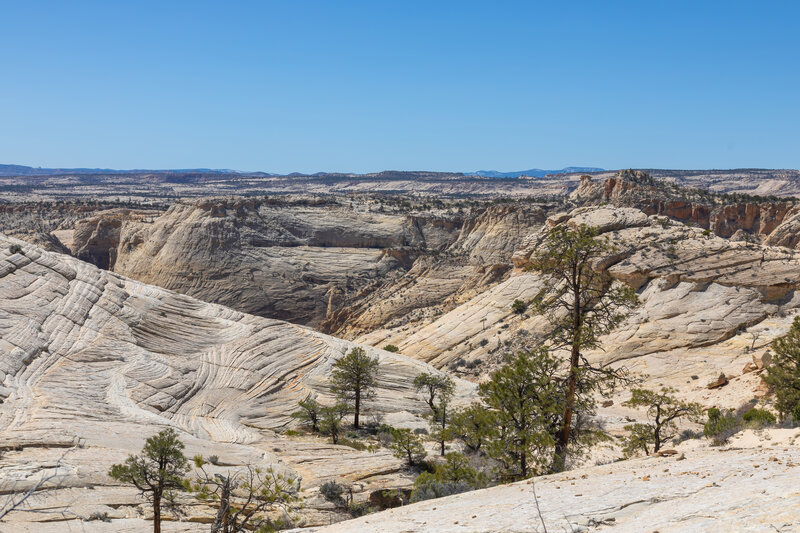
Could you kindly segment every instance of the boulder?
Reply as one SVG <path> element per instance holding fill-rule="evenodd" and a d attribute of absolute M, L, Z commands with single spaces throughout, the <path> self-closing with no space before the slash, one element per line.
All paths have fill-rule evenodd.
<path fill-rule="evenodd" d="M 753 354 L 752 358 L 753 360 L 753 365 L 759 370 L 763 369 L 769 365 L 772 358 L 771 351 L 767 350 L 761 353 Z"/>
<path fill-rule="evenodd" d="M 399 507 L 408 503 L 411 495 L 411 489 L 384 489 L 371 492 L 369 496 L 369 506 L 381 510 Z"/>
<path fill-rule="evenodd" d="M 707 384 L 707 389 L 715 389 L 724 386 L 728 384 L 728 378 L 722 372 L 717 379 Z"/>

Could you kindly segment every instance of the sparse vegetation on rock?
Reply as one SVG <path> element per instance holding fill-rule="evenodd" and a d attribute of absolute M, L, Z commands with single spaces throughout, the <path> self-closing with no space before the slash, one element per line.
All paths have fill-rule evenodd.
<path fill-rule="evenodd" d="M 570 351 L 568 372 L 559 431 L 557 436 L 554 469 L 564 469 L 577 418 L 573 419 L 578 404 L 583 403 L 585 409 L 593 408 L 593 392 L 616 385 L 623 377 L 622 370 L 592 365 L 583 355 L 583 350 L 599 347 L 599 336 L 611 331 L 626 317 L 629 310 L 639 302 L 635 291 L 627 285 L 614 283 L 609 273 L 594 264 L 603 257 L 614 253 L 614 247 L 604 238 L 600 238 L 596 228 L 581 224 L 576 230 L 560 224 L 550 230 L 532 258 L 530 268 L 539 272 L 545 277 L 546 283 L 534 300 L 536 309 L 550 318 L 553 328 L 548 340 L 550 349 L 566 349 Z"/>
<path fill-rule="evenodd" d="M 641 407 L 645 408 L 649 419 L 649 423 L 639 423 L 624 427 L 630 432 L 623 451 L 627 457 L 641 451 L 647 455 L 660 452 L 663 444 L 677 435 L 677 422 L 682 419 L 698 422 L 702 413 L 702 406 L 696 403 L 689 403 L 682 401 L 675 397 L 675 389 L 662 387 L 658 392 L 641 388 L 635 388 L 631 390 L 631 397 L 623 405 L 636 408 Z"/>
<path fill-rule="evenodd" d="M 379 363 L 378 359 L 367 355 L 363 348 L 355 347 L 346 355 L 335 362 L 331 375 L 331 389 L 341 402 L 352 406 L 354 418 L 353 426 L 358 430 L 360 423 L 360 417 L 363 401 L 370 399 L 374 394 L 374 390 L 377 384 L 377 376 L 379 369 Z"/>
<path fill-rule="evenodd" d="M 772 348 L 775 353 L 770 365 L 766 369 L 763 379 L 771 388 L 776 396 L 775 407 L 783 421 L 788 415 L 792 415 L 795 423 L 800 422 L 800 417 L 796 416 L 800 411 L 800 317 L 796 317 L 788 333 L 784 336 L 775 340 L 772 344 Z"/>
<path fill-rule="evenodd" d="M 432 431 L 430 436 L 440 444 L 440 455 L 445 456 L 445 446 L 448 439 L 448 409 L 455 390 L 455 383 L 450 377 L 442 374 L 423 373 L 415 377 L 413 384 L 416 390 L 422 393 L 425 401 L 431 411 L 430 420 Z"/>
<path fill-rule="evenodd" d="M 192 460 L 196 469 L 196 477 L 184 481 L 184 487 L 201 501 L 210 503 L 216 507 L 217 511 L 211 526 L 211 533 L 239 533 L 252 530 L 263 531 L 274 529 L 275 523 L 265 514 L 276 507 L 285 507 L 297 500 L 297 494 L 300 488 L 299 480 L 277 472 L 271 467 L 265 468 L 249 465 L 242 469 L 221 472 L 217 469 L 208 469 L 208 463 L 199 455 Z"/>
<path fill-rule="evenodd" d="M 133 485 L 152 506 L 154 516 L 153 523 L 153 533 L 160 533 L 162 507 L 174 508 L 176 492 L 184 489 L 183 477 L 188 467 L 188 462 L 182 451 L 184 447 L 177 434 L 171 427 L 147 439 L 140 454 L 129 456 L 124 463 L 113 465 L 108 475 L 121 482 Z"/>

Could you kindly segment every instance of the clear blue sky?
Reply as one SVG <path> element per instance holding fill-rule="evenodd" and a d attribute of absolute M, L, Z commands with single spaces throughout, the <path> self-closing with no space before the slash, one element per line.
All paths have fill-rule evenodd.
<path fill-rule="evenodd" d="M 205 167 L 273 171 L 374 171 L 384 169 L 452 170 L 554 168 L 570 165 L 667 168 L 800 167 L 800 2 L 504 2 L 368 1 L 88 2 L 0 1 L 0 163 L 66 167 L 159 168 Z"/>

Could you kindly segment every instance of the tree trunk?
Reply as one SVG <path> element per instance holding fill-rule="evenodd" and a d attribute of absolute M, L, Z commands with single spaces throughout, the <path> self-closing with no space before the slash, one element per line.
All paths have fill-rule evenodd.
<path fill-rule="evenodd" d="M 573 270 L 573 313 L 572 322 L 573 334 L 570 361 L 570 369 L 568 378 L 563 417 L 563 425 L 556 446 L 554 470 L 561 471 L 566 467 L 566 458 L 569 444 L 571 429 L 571 421 L 573 413 L 577 386 L 577 376 L 580 360 L 581 330 L 581 309 L 579 275 L 578 271 Z"/>
<path fill-rule="evenodd" d="M 443 404 L 441 414 L 441 437 L 440 446 L 441 444 L 440 454 L 442 457 L 445 456 L 445 440 L 444 438 L 446 426 L 446 409 Z"/>
<path fill-rule="evenodd" d="M 359 428 L 359 422 L 360 400 L 360 390 L 356 390 L 355 395 L 355 403 L 354 424 L 354 428 L 357 429 Z"/>
<path fill-rule="evenodd" d="M 160 495 L 154 495 L 153 502 L 153 510 L 154 514 L 153 525 L 153 533 L 161 533 L 161 499 Z"/>

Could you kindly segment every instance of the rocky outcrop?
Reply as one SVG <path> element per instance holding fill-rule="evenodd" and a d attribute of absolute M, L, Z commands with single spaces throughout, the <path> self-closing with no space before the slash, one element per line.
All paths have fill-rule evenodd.
<path fill-rule="evenodd" d="M 17 479 L 14 490 L 24 490 L 68 447 L 77 446 L 65 460 L 62 499 L 84 486 L 112 486 L 111 490 L 94 490 L 90 508 L 126 505 L 127 511 L 114 512 L 114 517 L 135 517 L 135 491 L 117 486 L 105 475 L 110 465 L 140 448 L 144 438 L 167 426 L 175 428 L 187 444 L 187 452 L 219 455 L 226 464 L 274 464 L 304 478 L 306 488 L 326 479 L 343 479 L 361 483 L 364 491 L 408 485 L 399 460 L 386 450 L 375 454 L 327 444 L 320 440 L 293 440 L 275 433 L 297 423 L 290 416 L 298 401 L 310 395 L 332 403 L 328 380 L 333 362 L 354 345 L 296 325 L 249 315 L 138 282 L 64 255 L 49 253 L 21 241 L 0 237 L 0 449 L 9 450 L 0 462 L 0 479 Z M 367 347 L 381 362 L 377 397 L 367 405 L 368 417 L 392 416 L 412 423 L 425 424 L 419 417 L 426 409 L 413 387 L 412 378 L 421 372 L 435 370 L 417 360 Z M 472 385 L 458 381 L 459 401 L 469 401 L 473 394 Z"/>
<path fill-rule="evenodd" d="M 688 222 L 710 230 L 722 237 L 728 238 L 741 231 L 760 237 L 767 237 L 792 213 L 796 212 L 794 201 L 760 201 L 754 197 L 749 201 L 738 201 L 736 196 L 712 195 L 706 191 L 684 189 L 669 183 L 659 181 L 642 171 L 625 170 L 598 183 L 589 176 L 582 176 L 579 187 L 569 195 L 572 200 L 584 204 L 612 203 L 612 205 L 638 208 L 646 214 L 665 216 L 684 222 Z"/>
<path fill-rule="evenodd" d="M 258 315 L 311 325 L 347 336 L 413 314 L 424 314 L 466 286 L 485 278 L 493 279 L 510 266 L 510 256 L 525 235 L 544 220 L 544 211 L 537 207 L 497 205 L 466 214 L 442 212 L 425 214 L 384 212 L 373 204 L 345 205 L 337 201 L 310 205 L 303 203 L 288 204 L 241 198 L 178 202 L 152 224 L 129 224 L 122 228 L 114 271 L 150 283 Z"/>
<path fill-rule="evenodd" d="M 397 345 L 401 352 L 480 381 L 488 369 L 502 363 L 502 355 L 516 349 L 536 346 L 551 327 L 547 319 L 530 311 L 514 311 L 511 304 L 516 300 L 530 303 L 543 285 L 539 273 L 527 270 L 532 252 L 538 249 L 548 228 L 560 223 L 575 227 L 584 224 L 599 228 L 616 252 L 598 261 L 594 267 L 608 270 L 612 277 L 637 289 L 640 305 L 618 329 L 602 339 L 604 349 L 586 354 L 597 363 L 624 366 L 659 383 L 667 383 L 702 402 L 712 406 L 716 396 L 707 396 L 704 386 L 724 372 L 728 376 L 738 376 L 755 353 L 763 354 L 772 339 L 786 332 L 800 305 L 800 255 L 785 249 L 725 239 L 703 230 L 656 216 L 648 216 L 638 209 L 607 207 L 580 208 L 550 217 L 543 228 L 529 235 L 514 255 L 515 271 L 506 278 L 455 306 L 452 310 L 424 322 L 377 329 L 357 338 L 362 342 L 378 346 Z M 753 397 L 760 380 L 756 374 L 754 379 L 732 379 L 724 395 L 743 401 Z"/>
<path fill-rule="evenodd" d="M 429 532 L 522 533 L 548 531 L 576 531 L 612 530 L 617 532 L 668 531 L 694 532 L 709 531 L 797 531 L 800 527 L 800 499 L 785 496 L 796 493 L 795 470 L 800 458 L 800 451 L 791 444 L 798 438 L 798 430 L 773 430 L 772 439 L 781 441 L 782 447 L 769 446 L 770 442 L 760 441 L 755 445 L 740 441 L 738 449 L 690 448 L 676 456 L 651 457 L 596 466 L 540 477 L 530 480 L 417 503 L 329 526 L 311 529 L 312 533 L 348 533 L 352 531 L 371 533 Z"/>

